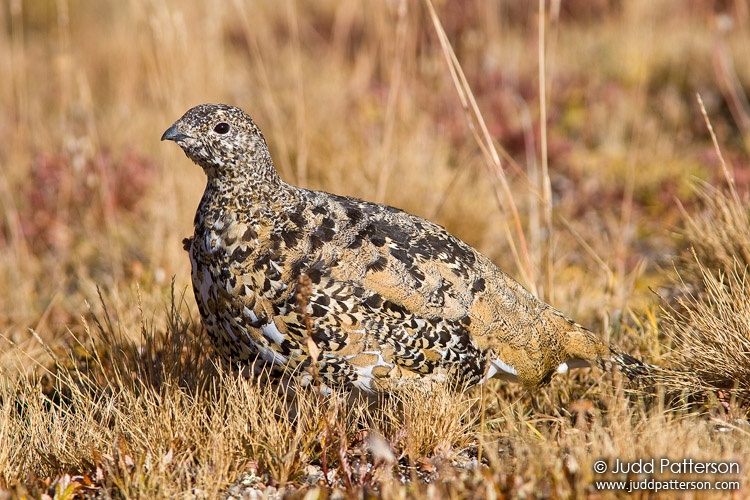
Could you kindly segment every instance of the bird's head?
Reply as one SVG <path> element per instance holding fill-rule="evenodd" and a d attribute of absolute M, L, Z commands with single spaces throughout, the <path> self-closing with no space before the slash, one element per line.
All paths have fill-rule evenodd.
<path fill-rule="evenodd" d="M 259 178 L 270 176 L 275 177 L 276 173 L 264 138 L 259 128 L 245 112 L 238 108 L 222 104 L 201 104 L 189 110 L 162 134 L 161 140 L 171 140 L 177 143 L 189 158 L 204 169 L 209 178 L 236 177 L 244 177 L 248 176 Z"/>

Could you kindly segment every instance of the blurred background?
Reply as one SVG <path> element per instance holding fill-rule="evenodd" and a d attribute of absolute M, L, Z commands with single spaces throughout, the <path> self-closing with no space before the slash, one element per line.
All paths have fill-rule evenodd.
<path fill-rule="evenodd" d="M 193 215 L 204 186 L 204 174 L 173 145 L 158 142 L 162 132 L 194 104 L 220 101 L 246 109 L 264 132 L 280 175 L 291 183 L 394 205 L 435 221 L 489 256 L 495 263 L 584 324 L 601 331 L 654 309 L 654 291 L 669 286 L 674 259 L 683 251 L 683 211 L 697 211 L 695 185 L 703 180 L 721 188 L 727 182 L 695 96 L 699 92 L 741 195 L 750 187 L 750 104 L 750 8 L 745 1 L 572 0 L 547 4 L 544 20 L 544 79 L 539 78 L 540 30 L 537 2 L 493 1 L 435 1 L 435 7 L 498 150 L 521 224 L 517 232 L 497 172 L 488 167 L 472 134 L 425 4 L 417 1 L 162 1 L 5 0 L 0 10 L 0 309 L 1 367 L 43 359 L 44 351 L 28 332 L 31 327 L 51 346 L 65 344 L 97 302 L 97 286 L 121 316 L 145 319 L 166 309 L 172 278 L 179 294 L 189 286 L 189 262 L 180 241 L 192 232 Z M 542 178 L 540 84 L 546 88 L 548 175 Z M 551 186 L 553 220 L 544 224 L 541 185 L 546 178 Z M 186 291 L 191 314 L 197 316 L 190 290 Z"/>

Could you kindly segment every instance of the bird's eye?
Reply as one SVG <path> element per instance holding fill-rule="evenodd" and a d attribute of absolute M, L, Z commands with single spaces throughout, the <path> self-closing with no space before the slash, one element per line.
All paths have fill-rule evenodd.
<path fill-rule="evenodd" d="M 217 133 L 222 135 L 227 133 L 230 129 L 230 125 L 224 122 L 221 122 L 216 125 L 215 126 L 213 130 Z"/>

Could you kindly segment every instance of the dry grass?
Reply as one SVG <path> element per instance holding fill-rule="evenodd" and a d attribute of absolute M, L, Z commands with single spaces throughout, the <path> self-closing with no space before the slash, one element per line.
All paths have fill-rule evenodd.
<path fill-rule="evenodd" d="M 750 67 L 740 64 L 750 43 L 750 14 L 743 2 L 551 2 L 542 18 L 530 2 L 437 2 L 434 16 L 419 2 L 156 2 L 149 0 L 85 3 L 79 0 L 13 1 L 0 6 L 0 134 L 0 352 L 0 496 L 197 497 L 247 496 L 252 492 L 310 498 L 331 496 L 392 498 L 615 497 L 623 493 L 596 491 L 593 462 L 661 458 L 741 462 L 740 475 L 696 478 L 740 481 L 744 497 L 750 484 L 748 410 L 750 379 L 747 270 L 750 259 L 748 90 Z M 326 398 L 309 389 L 280 388 L 261 377 L 249 381 L 216 364 L 197 320 L 181 239 L 191 232 L 192 215 L 203 187 L 203 174 L 176 149 L 157 142 L 164 129 L 189 107 L 200 102 L 227 102 L 246 108 L 263 129 L 283 178 L 306 186 L 385 202 L 436 220 L 563 309 L 637 357 L 687 370 L 646 392 L 624 386 L 618 374 L 585 369 L 559 378 L 534 395 L 498 381 L 467 391 L 416 387 L 374 402 L 341 393 Z M 699 91 L 722 152 L 720 160 L 694 98 Z M 695 496 L 724 497 L 722 492 L 697 492 Z"/>
<path fill-rule="evenodd" d="M 690 388 L 691 391 L 721 389 L 741 399 L 740 405 L 745 407 L 750 396 L 750 297 L 748 287 L 747 268 L 738 266 L 728 273 L 721 271 L 713 273 L 699 263 L 704 289 L 700 292 L 678 299 L 678 306 L 669 309 L 666 314 L 668 332 L 679 358 L 680 367 L 703 383 Z"/>
<path fill-rule="evenodd" d="M 750 263 L 750 204 L 709 185 L 703 185 L 696 188 L 700 204 L 693 213 L 685 214 L 686 223 L 684 233 L 685 238 L 690 244 L 694 253 L 683 264 L 686 268 L 692 265 L 701 277 L 707 269 L 726 273 L 738 269 L 745 269 Z"/>
<path fill-rule="evenodd" d="M 673 347 L 677 366 L 690 375 L 688 379 L 678 377 L 665 382 L 683 391 L 695 395 L 720 389 L 719 394 L 725 400 L 732 400 L 731 408 L 746 407 L 750 398 L 750 293 L 747 274 L 750 255 L 750 204 L 729 189 L 727 194 L 708 185 L 702 185 L 697 188 L 699 203 L 694 214 L 685 214 L 686 222 L 684 235 L 690 246 L 678 270 L 681 279 L 680 294 L 665 310 L 665 331 Z"/>

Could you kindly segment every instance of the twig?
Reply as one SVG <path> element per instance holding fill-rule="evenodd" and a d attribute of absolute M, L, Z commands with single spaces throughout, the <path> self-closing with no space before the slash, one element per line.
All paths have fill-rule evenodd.
<path fill-rule="evenodd" d="M 400 92 L 403 72 L 407 22 L 407 4 L 406 0 L 401 0 L 398 5 L 395 46 L 396 51 L 391 73 L 391 84 L 388 94 L 382 146 L 380 150 L 379 172 L 376 193 L 376 201 L 381 203 L 385 202 L 388 181 L 394 164 L 392 159 L 393 139 L 395 135 L 395 129 L 398 99 Z"/>
<path fill-rule="evenodd" d="M 552 234 L 552 207 L 551 184 L 548 166 L 546 82 L 545 11 L 545 0 L 539 0 L 538 28 L 539 32 L 538 51 L 539 104 L 540 108 L 540 127 L 541 179 L 540 177 L 543 211 L 542 225 L 546 238 L 541 243 L 545 284 L 541 298 L 553 303 L 552 256 L 551 248 Z"/>
<path fill-rule="evenodd" d="M 735 202 L 739 204 L 741 203 L 735 186 L 735 182 L 733 173 L 723 157 L 719 144 L 702 99 L 699 93 L 696 93 L 696 97 L 703 117 L 712 140 L 714 148 L 719 159 L 726 180 L 729 186 L 730 191 Z"/>
<path fill-rule="evenodd" d="M 309 370 L 316 385 L 320 388 L 320 382 L 318 368 L 318 363 L 320 350 L 312 337 L 313 333 L 313 322 L 307 310 L 309 298 L 312 294 L 312 282 L 307 274 L 302 274 L 298 279 L 298 286 L 296 296 L 298 307 L 298 312 L 302 315 L 307 335 L 305 340 L 310 360 L 310 365 Z"/>
<path fill-rule="evenodd" d="M 516 257 L 518 267 L 527 283 L 533 288 L 535 281 L 532 267 L 520 217 L 497 150 L 476 102 L 467 80 L 434 7 L 432 0 L 424 0 L 428 9 L 454 84 L 459 100 L 467 118 L 468 126 L 485 159 L 485 163 L 499 181 L 503 192 L 503 196 L 496 195 L 501 209 L 505 212 L 506 206 L 511 213 L 516 233 L 521 250 L 520 254 L 516 253 L 512 238 L 509 242 Z"/>

